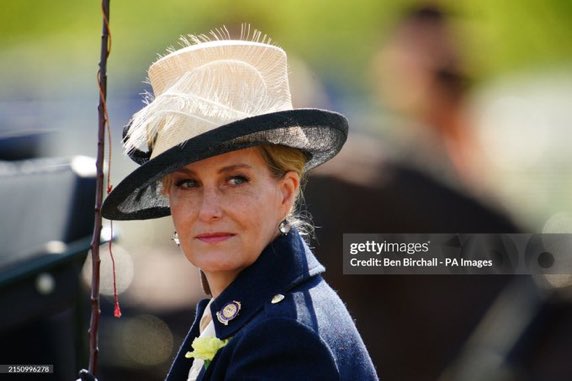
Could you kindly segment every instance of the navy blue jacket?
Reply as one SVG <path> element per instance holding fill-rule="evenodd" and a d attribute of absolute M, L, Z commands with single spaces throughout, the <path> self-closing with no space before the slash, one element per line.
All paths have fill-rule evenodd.
<path fill-rule="evenodd" d="M 219 350 L 209 366 L 201 371 L 197 380 L 328 380 L 366 381 L 379 379 L 363 342 L 344 304 L 320 275 L 325 269 L 317 260 L 296 231 L 292 229 L 290 233 L 279 237 L 266 247 L 254 264 L 242 271 L 232 284 L 227 287 L 210 305 L 217 338 L 230 340 L 226 346 Z M 174 361 L 166 380 L 173 381 L 186 381 L 193 359 L 184 358 L 186 352 L 191 350 L 191 343 L 199 334 L 198 322 L 209 300 L 204 299 L 198 304 L 195 320 Z M 238 315 L 226 325 L 219 322 L 215 314 L 231 301 L 238 301 L 241 305 Z M 278 293 L 286 297 L 276 304 L 271 302 Z"/>

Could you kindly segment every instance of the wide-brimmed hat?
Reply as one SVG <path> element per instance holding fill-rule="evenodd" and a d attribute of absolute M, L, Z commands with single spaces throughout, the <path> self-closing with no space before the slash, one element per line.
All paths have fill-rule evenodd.
<path fill-rule="evenodd" d="M 255 32 L 254 39 L 242 40 L 220 39 L 220 34 L 214 34 L 212 40 L 204 36 L 190 36 L 184 39 L 185 46 L 162 57 L 152 64 L 148 73 L 154 96 L 143 109 L 136 113 L 124 130 L 124 145 L 129 156 L 141 165 L 115 187 L 104 202 L 102 213 L 105 218 L 116 220 L 150 219 L 170 215 L 168 200 L 162 189 L 162 179 L 169 173 L 190 163 L 224 153 L 262 144 L 277 144 L 299 149 L 307 155 L 306 171 L 321 164 L 337 154 L 346 140 L 348 127 L 346 118 L 338 113 L 316 109 L 293 109 L 288 81 L 286 52 L 270 43 L 267 37 Z"/>

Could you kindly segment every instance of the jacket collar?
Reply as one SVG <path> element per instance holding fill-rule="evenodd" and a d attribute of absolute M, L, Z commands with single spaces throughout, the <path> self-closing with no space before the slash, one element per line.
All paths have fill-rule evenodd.
<path fill-rule="evenodd" d="M 286 292 L 309 278 L 325 271 L 324 267 L 319 263 L 299 234 L 294 228 L 288 234 L 279 236 L 264 249 L 258 259 L 250 266 L 242 271 L 232 283 L 214 300 L 210 307 L 217 337 L 223 339 L 232 336 L 243 326 L 276 294 Z M 237 316 L 227 321 L 227 326 L 217 319 L 217 312 L 222 313 L 224 307 L 236 302 L 241 303 Z"/>

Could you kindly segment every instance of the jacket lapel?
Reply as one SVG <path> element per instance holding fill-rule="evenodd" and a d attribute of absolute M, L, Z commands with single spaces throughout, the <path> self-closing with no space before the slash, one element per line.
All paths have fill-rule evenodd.
<path fill-rule="evenodd" d="M 177 354 L 165 380 L 168 381 L 174 381 L 187 380 L 189 371 L 194 359 L 185 358 L 185 355 L 191 348 L 192 341 L 199 336 L 199 323 L 205 308 L 209 301 L 209 299 L 202 299 L 197 305 L 195 319 Z"/>

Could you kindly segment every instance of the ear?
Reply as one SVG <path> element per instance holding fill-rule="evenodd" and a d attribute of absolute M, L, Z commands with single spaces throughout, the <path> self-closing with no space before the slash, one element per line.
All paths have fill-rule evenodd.
<path fill-rule="evenodd" d="M 289 212 L 293 205 L 296 199 L 299 190 L 300 184 L 300 178 L 298 174 L 293 171 L 288 171 L 279 181 L 279 187 L 281 194 L 281 205 L 283 208 L 285 215 Z"/>

